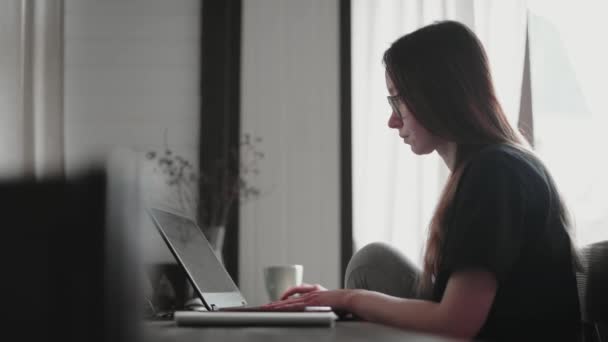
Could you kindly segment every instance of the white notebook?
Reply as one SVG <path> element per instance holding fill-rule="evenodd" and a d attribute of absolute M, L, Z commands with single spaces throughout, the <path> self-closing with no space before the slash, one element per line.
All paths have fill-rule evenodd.
<path fill-rule="evenodd" d="M 320 326 L 333 327 L 337 318 L 334 312 L 232 312 L 207 312 L 185 311 L 176 311 L 174 315 L 175 322 L 179 326 Z"/>

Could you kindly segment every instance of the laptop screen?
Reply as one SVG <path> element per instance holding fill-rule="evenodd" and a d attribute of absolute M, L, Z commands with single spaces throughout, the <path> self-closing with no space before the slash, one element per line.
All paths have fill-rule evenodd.
<path fill-rule="evenodd" d="M 191 219 L 152 207 L 149 211 L 165 241 L 178 261 L 188 274 L 194 286 L 202 297 L 201 299 L 209 305 L 214 304 L 218 307 L 245 305 L 239 290 L 215 254 L 211 246 L 198 226 Z M 226 295 L 232 295 L 230 303 L 224 302 L 227 300 Z"/>

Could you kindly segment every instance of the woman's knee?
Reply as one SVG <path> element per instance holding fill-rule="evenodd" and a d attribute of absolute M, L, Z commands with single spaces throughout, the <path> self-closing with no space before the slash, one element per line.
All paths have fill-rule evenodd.
<path fill-rule="evenodd" d="M 379 242 L 375 242 L 365 246 L 353 255 L 347 267 L 344 280 L 346 288 L 364 288 L 371 289 L 370 286 L 378 286 L 373 284 L 383 283 L 392 282 L 398 282 L 400 288 L 405 287 L 412 288 L 417 279 L 420 272 L 416 266 L 404 255 L 393 247 L 385 243 Z M 390 284 L 391 287 L 398 284 Z M 380 277 L 385 279 L 376 279 Z"/>
<path fill-rule="evenodd" d="M 355 253 L 351 258 L 348 264 L 346 271 L 347 274 L 357 268 L 362 266 L 375 265 L 382 263 L 383 259 L 385 261 L 389 258 L 393 257 L 394 252 L 393 248 L 389 245 L 385 243 L 381 242 L 374 242 L 365 246 Z"/>

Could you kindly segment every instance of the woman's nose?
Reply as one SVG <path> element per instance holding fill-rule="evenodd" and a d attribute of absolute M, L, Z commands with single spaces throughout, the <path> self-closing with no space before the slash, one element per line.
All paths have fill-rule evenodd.
<path fill-rule="evenodd" d="M 388 126 L 391 128 L 398 129 L 402 127 L 403 126 L 403 122 L 397 114 L 393 111 L 390 116 L 388 122 Z"/>

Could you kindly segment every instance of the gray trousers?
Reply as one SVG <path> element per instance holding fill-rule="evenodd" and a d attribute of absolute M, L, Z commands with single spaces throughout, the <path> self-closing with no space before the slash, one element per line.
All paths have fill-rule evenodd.
<path fill-rule="evenodd" d="M 379 292 L 393 296 L 404 298 L 420 298 L 417 289 L 417 285 L 421 270 L 415 265 L 404 255 L 394 248 L 384 243 L 375 242 L 367 245 L 354 254 L 349 263 L 345 274 L 344 285 L 346 289 L 364 289 Z"/>

